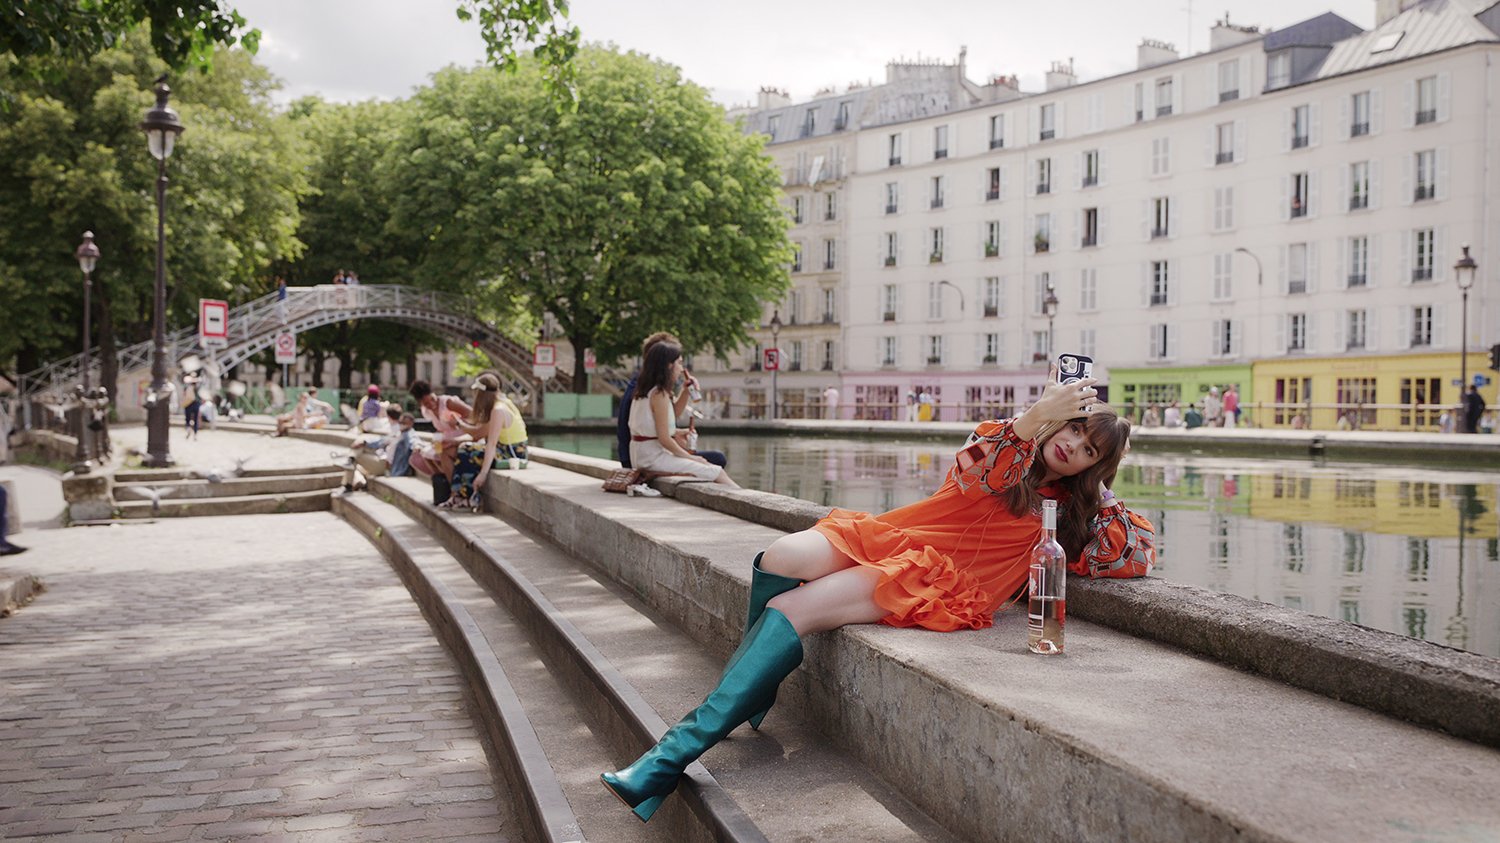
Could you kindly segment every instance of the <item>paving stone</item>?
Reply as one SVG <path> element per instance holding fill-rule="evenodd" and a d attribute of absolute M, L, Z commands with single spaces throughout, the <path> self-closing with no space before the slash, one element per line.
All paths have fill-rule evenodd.
<path fill-rule="evenodd" d="M 507 794 L 496 795 L 481 730 L 473 719 L 458 671 L 394 572 L 363 538 L 328 513 L 180 519 L 115 528 L 32 531 L 27 538 L 50 590 L 5 622 L 6 647 L 0 649 L 0 676 L 6 677 L 0 720 L 11 728 L 0 740 L 0 839 L 159 841 L 280 839 L 397 841 L 447 838 L 470 831 L 450 824 L 482 817 L 519 840 L 519 828 Z M 213 535 L 215 554 L 190 557 L 160 551 L 201 541 Z M 460 757 L 438 757 L 458 746 L 473 749 Z"/>

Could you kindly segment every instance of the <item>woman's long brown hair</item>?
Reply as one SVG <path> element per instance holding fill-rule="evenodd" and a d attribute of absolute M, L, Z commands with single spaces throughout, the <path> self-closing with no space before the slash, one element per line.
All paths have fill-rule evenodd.
<path fill-rule="evenodd" d="M 499 395 L 500 381 L 498 374 L 492 371 L 485 371 L 476 378 L 476 383 L 486 387 L 481 390 L 475 389 L 474 401 L 468 419 L 468 423 L 475 426 L 484 426 L 488 424 Z"/>
<path fill-rule="evenodd" d="M 1038 435 L 1039 449 L 1044 448 L 1053 436 L 1067 424 L 1081 421 L 1087 439 L 1102 456 L 1097 463 L 1076 475 L 1060 478 L 1055 482 L 1069 492 L 1068 502 L 1059 501 L 1058 540 L 1070 560 L 1076 560 L 1091 539 L 1089 526 L 1100 505 L 1100 486 L 1112 486 L 1120 462 L 1128 449 L 1130 423 L 1105 404 L 1096 404 L 1090 413 L 1043 429 Z M 1039 451 L 1023 481 L 1002 493 L 1001 497 L 1009 510 L 1018 517 L 1039 510 L 1042 498 L 1038 491 L 1047 472 L 1047 466 Z"/>

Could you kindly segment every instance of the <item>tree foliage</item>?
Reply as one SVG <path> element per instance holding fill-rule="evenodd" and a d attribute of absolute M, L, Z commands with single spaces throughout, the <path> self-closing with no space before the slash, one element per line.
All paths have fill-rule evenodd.
<path fill-rule="evenodd" d="M 151 46 L 158 59 L 177 70 L 191 64 L 206 65 L 216 46 L 230 47 L 238 43 L 252 54 L 258 49 L 260 31 L 246 28 L 246 19 L 219 0 L 12 0 L 0 14 L 0 52 L 19 57 L 54 57 L 72 60 L 88 59 L 117 46 L 131 33 L 147 23 Z"/>
<path fill-rule="evenodd" d="M 544 69 L 544 85 L 568 109 L 577 108 L 578 96 L 573 61 L 579 49 L 580 30 L 567 22 L 568 0 L 460 0 L 456 15 L 463 20 L 477 20 L 486 45 L 487 59 L 498 68 L 514 73 L 520 65 L 520 45 L 534 43 L 533 54 Z"/>
<path fill-rule="evenodd" d="M 103 253 L 93 277 L 100 346 L 149 338 L 155 271 L 157 162 L 149 156 L 139 122 L 153 102 L 152 81 L 164 71 L 144 32 L 134 32 L 117 47 L 89 58 L 56 63 L 56 74 L 17 73 L 12 106 L 0 116 L 0 270 L 0 366 L 16 365 L 21 371 L 79 350 L 82 286 L 73 252 L 85 230 L 92 230 Z M 271 77 L 242 50 L 221 53 L 212 74 L 192 74 L 173 82 L 172 101 L 186 128 L 167 164 L 167 271 L 169 324 L 193 324 L 199 297 L 245 299 L 263 283 L 263 273 L 272 262 L 299 252 L 297 202 L 307 189 L 304 148 L 285 119 L 274 116 L 270 100 Z"/>
<path fill-rule="evenodd" d="M 262 33 L 247 26 L 247 20 L 223 0 L 11 0 L 0 13 L 0 53 L 22 58 L 54 57 L 69 60 L 87 59 L 116 46 L 130 33 L 142 28 L 150 33 L 151 45 L 158 58 L 175 70 L 190 66 L 209 67 L 216 47 L 240 46 L 254 55 Z M 579 47 L 579 30 L 567 22 L 568 0 L 459 0 L 455 11 L 460 19 L 478 22 L 489 62 L 502 69 L 515 68 L 522 45 L 533 44 L 533 55 L 547 66 L 548 87 L 571 103 L 575 97 L 571 62 Z M 47 65 L 32 65 L 33 72 L 45 69 Z"/>
<path fill-rule="evenodd" d="M 670 329 L 692 350 L 708 350 L 721 356 L 750 340 L 746 328 L 759 316 L 761 301 L 778 297 L 788 286 L 786 220 L 778 201 L 780 179 L 757 138 L 739 133 L 702 89 L 684 81 L 675 67 L 632 53 L 588 46 L 577 57 L 579 108 L 559 115 L 545 89 L 538 61 L 523 60 L 513 75 L 486 70 L 445 69 L 413 97 L 415 113 L 400 142 L 409 184 L 394 209 L 396 225 L 427 239 L 427 272 L 473 284 L 499 280 L 494 295 L 522 300 L 551 314 L 577 349 L 592 348 L 606 363 L 633 354 L 643 336 Z M 583 383 L 581 353 L 575 368 L 575 382 Z"/>

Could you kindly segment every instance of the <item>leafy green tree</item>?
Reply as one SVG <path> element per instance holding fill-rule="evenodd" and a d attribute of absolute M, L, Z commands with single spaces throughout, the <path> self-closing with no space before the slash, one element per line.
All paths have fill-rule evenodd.
<path fill-rule="evenodd" d="M 115 48 L 81 60 L 38 59 L 58 72 L 46 74 L 16 73 L 12 107 L 0 115 L 0 271 L 0 366 L 13 364 L 22 372 L 79 350 L 82 284 L 72 253 L 84 230 L 92 230 L 103 253 L 94 275 L 95 324 L 104 361 L 112 365 L 115 346 L 149 338 L 155 271 L 157 162 L 148 155 L 138 123 L 154 101 L 152 82 L 163 70 L 144 32 L 136 31 Z M 286 119 L 275 116 L 270 99 L 273 79 L 242 50 L 222 52 L 212 74 L 193 74 L 175 81 L 172 102 L 187 127 L 168 163 L 167 263 L 168 325 L 193 324 L 199 297 L 240 299 L 263 283 L 262 274 L 273 261 L 299 253 L 297 200 L 307 191 L 304 148 Z M 113 389 L 115 373 L 106 365 L 105 385 Z M 0 56 L 0 72 L 17 61 Z"/>
<path fill-rule="evenodd" d="M 0 15 L 0 52 L 19 57 L 53 56 L 73 60 L 87 59 L 113 48 L 146 23 L 154 53 L 170 67 L 181 68 L 191 63 L 206 64 L 216 45 L 228 47 L 239 43 L 252 54 L 257 51 L 260 31 L 246 28 L 246 19 L 217 0 L 13 0 Z"/>
<path fill-rule="evenodd" d="M 191 64 L 208 67 L 216 47 L 232 47 L 237 43 L 253 55 L 258 48 L 261 31 L 247 27 L 246 19 L 222 0 L 11 0 L 0 14 L 0 55 L 86 59 L 112 48 L 130 34 L 146 25 L 155 54 L 170 67 L 179 70 Z M 533 54 L 548 66 L 548 81 L 554 91 L 573 96 L 573 76 L 570 63 L 578 48 L 579 31 L 567 22 L 568 0 L 459 0 L 455 11 L 460 19 L 478 21 L 489 61 L 504 70 L 515 66 L 522 44 L 534 44 Z M 33 65 L 33 72 L 46 67 Z"/>
<path fill-rule="evenodd" d="M 577 55 L 579 109 L 560 115 L 545 90 L 538 61 L 524 61 L 513 75 L 487 69 L 442 71 L 413 97 L 417 118 L 406 122 L 399 146 L 407 188 L 397 199 L 395 223 L 428 241 L 422 272 L 474 285 L 494 283 L 490 300 L 550 313 L 576 349 L 594 348 L 601 361 L 614 362 L 635 352 L 642 337 L 656 330 L 672 330 L 691 351 L 708 350 L 721 356 L 749 341 L 747 327 L 757 319 L 762 301 L 776 298 L 788 287 L 786 219 L 778 201 L 780 178 L 756 137 L 742 134 L 700 88 L 683 80 L 677 68 L 637 54 L 590 46 Z M 584 383 L 582 353 L 575 360 L 574 383 Z"/>

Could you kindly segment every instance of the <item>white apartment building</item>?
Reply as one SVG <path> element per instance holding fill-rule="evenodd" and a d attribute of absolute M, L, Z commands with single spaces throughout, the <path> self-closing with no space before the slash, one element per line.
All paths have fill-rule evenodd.
<path fill-rule="evenodd" d="M 1463 321 L 1468 323 L 1469 372 L 1483 371 L 1497 314 L 1490 257 L 1493 109 L 1500 9 L 1475 0 L 1380 1 L 1376 27 L 1368 33 L 1330 13 L 1268 34 L 1219 24 L 1208 52 L 1181 59 L 1166 44 L 1143 42 L 1135 71 L 1077 85 L 1068 65 L 1053 65 L 1045 92 L 1020 96 L 1010 87 L 949 80 L 924 114 L 866 106 L 840 139 L 840 181 L 787 184 L 788 209 L 819 217 L 821 194 L 838 194 L 836 219 L 793 227 L 804 261 L 782 310 L 819 323 L 818 329 L 782 329 L 778 342 L 831 343 L 847 416 L 899 416 L 908 391 L 934 394 L 943 419 L 975 418 L 1013 410 L 1035 394 L 1044 362 L 1062 350 L 1093 356 L 1116 404 L 1195 400 L 1212 384 L 1236 384 L 1245 403 L 1423 405 L 1368 413 L 1365 424 L 1418 428 L 1436 420 L 1424 405 L 1454 401 Z M 1453 266 L 1463 243 L 1478 262 L 1465 319 Z M 782 164 L 813 152 L 806 139 L 772 137 L 767 150 Z M 713 376 L 747 395 L 770 384 L 745 382 L 753 355 Z M 765 131 L 773 114 L 796 114 L 800 107 L 780 105 L 748 114 L 747 129 Z M 1268 407 L 1260 422 L 1290 424 L 1294 408 Z M 786 392 L 812 386 L 782 377 L 783 408 L 803 403 Z M 842 306 L 827 325 L 818 320 L 821 295 Z M 1057 300 L 1050 319 L 1044 312 L 1049 290 Z"/>

